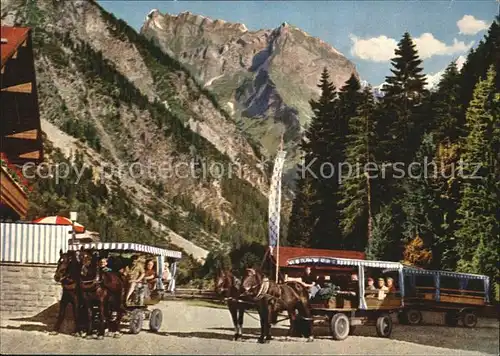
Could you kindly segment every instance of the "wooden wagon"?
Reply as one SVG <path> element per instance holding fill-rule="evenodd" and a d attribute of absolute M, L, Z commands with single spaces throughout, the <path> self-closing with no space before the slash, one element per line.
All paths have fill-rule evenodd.
<path fill-rule="evenodd" d="M 319 302 L 314 299 L 310 302 L 313 319 L 328 323 L 334 340 L 343 340 L 353 333 L 357 325 L 374 325 L 379 337 L 390 337 L 393 325 L 391 314 L 398 313 L 403 308 L 404 284 L 398 282 L 403 280 L 403 265 L 396 262 L 359 260 L 343 258 L 331 258 L 308 256 L 288 260 L 288 265 L 316 266 L 316 274 L 327 273 L 333 274 L 332 282 L 340 275 L 349 275 L 354 272 L 359 277 L 352 290 L 340 290 L 334 297 Z M 395 280 L 401 289 L 390 292 L 383 290 L 366 290 L 365 282 L 367 275 L 380 277 L 389 276 Z M 323 267 L 338 267 L 334 273 L 330 270 Z"/>
<path fill-rule="evenodd" d="M 438 270 L 430 270 L 408 267 L 404 267 L 403 271 L 405 290 L 406 288 L 405 306 L 398 318 L 401 323 L 413 325 L 420 324 L 423 320 L 421 311 L 433 311 L 445 314 L 445 323 L 450 326 L 457 326 L 460 320 L 465 327 L 475 327 L 477 323 L 477 313 L 479 309 L 487 306 L 489 302 L 489 292 L 490 286 L 489 277 L 482 275 L 462 273 Z"/>

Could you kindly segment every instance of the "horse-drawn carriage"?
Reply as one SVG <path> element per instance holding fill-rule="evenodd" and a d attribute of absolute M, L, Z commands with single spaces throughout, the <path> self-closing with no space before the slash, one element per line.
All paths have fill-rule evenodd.
<path fill-rule="evenodd" d="M 422 322 L 422 311 L 429 311 L 445 313 L 445 323 L 450 326 L 456 326 L 460 320 L 465 327 L 475 327 L 477 323 L 477 314 L 478 310 L 488 305 L 490 284 L 489 277 L 482 275 L 436 270 L 428 270 L 420 268 L 404 267 L 403 272 L 406 292 L 404 309 L 400 314 L 399 318 L 400 322 L 405 324 L 416 325 Z"/>
<path fill-rule="evenodd" d="M 356 325 L 374 325 L 379 337 L 390 337 L 393 325 L 391 316 L 398 313 L 403 307 L 404 290 L 403 277 L 403 265 L 395 262 L 361 260 L 344 258 L 312 257 L 304 256 L 288 260 L 289 266 L 315 266 L 316 274 L 343 287 L 335 289 L 333 294 L 326 298 L 310 298 L 307 290 L 301 282 L 290 280 L 280 283 L 269 280 L 264 274 L 249 268 L 242 281 L 238 282 L 232 274 L 219 273 L 216 279 L 216 293 L 226 297 L 236 331 L 235 340 L 242 336 L 243 311 L 256 306 L 259 311 L 261 322 L 261 335 L 258 342 L 264 342 L 271 339 L 270 326 L 277 322 L 278 313 L 286 311 L 290 320 L 289 336 L 305 335 L 311 342 L 314 322 L 329 323 L 331 334 L 335 340 L 343 340 L 353 333 Z M 368 276 L 381 279 L 385 277 L 396 282 L 399 288 L 365 288 L 365 282 Z M 351 275 L 356 276 L 356 281 L 348 286 L 335 281 Z"/>
<path fill-rule="evenodd" d="M 383 337 L 390 337 L 393 325 L 391 315 L 398 312 L 403 308 L 404 284 L 398 283 L 400 288 L 391 290 L 384 288 L 379 289 L 375 287 L 367 288 L 366 281 L 370 278 L 381 279 L 385 277 L 399 282 L 403 280 L 403 265 L 396 262 L 361 260 L 342 258 L 314 257 L 312 256 L 295 258 L 288 261 L 288 265 L 314 265 L 316 269 L 316 274 L 331 281 L 330 286 L 342 284 L 335 282 L 343 276 L 350 275 L 355 277 L 349 286 L 344 285 L 340 288 L 330 287 L 332 291 L 326 298 L 315 298 L 310 301 L 311 313 L 315 321 L 328 322 L 332 337 L 336 340 L 343 340 L 353 333 L 357 325 L 375 325 L 378 336 Z"/>
<path fill-rule="evenodd" d="M 149 310 L 150 307 L 158 303 L 164 297 L 165 291 L 173 293 L 175 288 L 176 261 L 182 257 L 180 252 L 134 243 L 91 243 L 89 244 L 74 244 L 70 245 L 66 254 L 61 253 L 61 258 L 55 276 L 56 281 L 61 281 L 63 288 L 63 297 L 61 301 L 61 310 L 55 330 L 58 330 L 64 316 L 64 309 L 67 303 L 78 305 L 75 309 L 75 320 L 83 319 L 77 310 L 84 308 L 83 315 L 89 314 L 88 326 L 86 334 L 93 330 L 97 329 L 100 338 L 104 335 L 104 324 L 113 325 L 113 329 L 118 333 L 121 317 L 129 323 L 129 331 L 135 335 L 141 331 L 144 320 L 149 320 L 149 329 L 154 332 L 160 329 L 162 321 L 162 313 L 160 309 Z M 133 268 L 130 263 L 132 259 L 134 265 L 141 263 L 141 259 L 147 259 L 153 263 L 149 274 L 154 276 L 148 283 L 136 282 L 128 284 L 127 276 Z M 167 258 L 171 263 L 171 272 L 167 288 L 163 285 L 164 268 Z M 98 263 L 104 257 L 109 264 L 105 270 Z M 124 297 L 131 293 L 128 301 Z M 72 281 L 69 284 L 63 281 Z"/>

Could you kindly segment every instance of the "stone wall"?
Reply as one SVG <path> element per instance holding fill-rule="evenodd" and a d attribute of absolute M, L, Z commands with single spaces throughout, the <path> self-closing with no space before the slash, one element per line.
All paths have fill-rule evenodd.
<path fill-rule="evenodd" d="M 0 312 L 2 316 L 7 315 L 34 316 L 46 310 L 58 302 L 61 296 L 62 290 L 60 284 L 56 283 L 53 278 L 55 270 L 55 265 L 0 263 Z"/>

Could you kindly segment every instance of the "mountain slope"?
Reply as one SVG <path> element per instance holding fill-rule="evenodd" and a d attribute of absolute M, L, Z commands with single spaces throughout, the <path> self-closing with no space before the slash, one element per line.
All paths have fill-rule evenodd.
<path fill-rule="evenodd" d="M 64 131 L 80 140 L 80 149 L 87 152 L 86 163 L 98 174 L 107 179 L 105 183 L 112 189 L 119 181 L 119 188 L 135 206 L 137 213 L 152 217 L 185 238 L 208 250 L 220 241 L 226 242 L 237 232 L 246 238 L 262 241 L 265 236 L 267 178 L 256 165 L 259 161 L 258 153 L 209 93 L 203 90 L 178 62 L 164 54 L 123 22 L 118 20 L 91 1 L 54 2 L 19 1 L 2 1 L 2 23 L 32 26 L 41 117 Z M 203 173 L 203 162 L 208 168 L 217 165 L 224 167 L 226 173 L 221 176 Z M 100 229 L 98 221 L 90 219 L 85 222 L 89 229 Z M 121 236 L 111 236 L 113 240 Z"/>
<path fill-rule="evenodd" d="M 186 12 L 176 15 L 162 14 L 157 10 L 152 10 L 147 16 L 141 32 L 160 46 L 164 52 L 174 56 L 188 67 L 200 82 L 215 93 L 219 100 L 232 115 L 253 138 L 261 143 L 269 156 L 275 153 L 280 135 L 284 133 L 285 142 L 291 150 L 287 167 L 293 167 L 297 157 L 297 145 L 301 136 L 301 129 L 312 116 L 309 100 L 319 95 L 317 84 L 324 66 L 329 70 L 333 82 L 339 89 L 352 74 L 358 75 L 354 65 L 330 45 L 286 23 L 273 30 L 250 31 L 242 24 L 229 23 L 221 20 L 214 20 Z"/>

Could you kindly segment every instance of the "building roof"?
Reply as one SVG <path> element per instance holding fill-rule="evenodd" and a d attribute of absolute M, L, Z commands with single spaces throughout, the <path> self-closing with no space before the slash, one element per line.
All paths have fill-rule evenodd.
<path fill-rule="evenodd" d="M 341 250 L 314 249 L 310 248 L 291 247 L 279 247 L 279 267 L 292 267 L 301 268 L 303 266 L 289 265 L 288 261 L 295 258 L 299 258 L 305 256 L 310 256 L 330 258 L 345 258 L 350 259 L 365 260 L 365 253 L 357 251 Z M 275 261 L 276 259 L 277 249 L 273 248 L 273 255 Z"/>
<path fill-rule="evenodd" d="M 2 69 L 9 59 L 14 55 L 18 48 L 18 47 L 22 45 L 27 38 L 30 30 L 30 28 L 24 27 L 19 27 L 1 26 L 1 64 Z"/>

